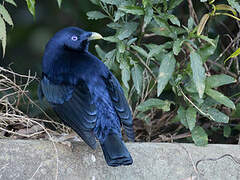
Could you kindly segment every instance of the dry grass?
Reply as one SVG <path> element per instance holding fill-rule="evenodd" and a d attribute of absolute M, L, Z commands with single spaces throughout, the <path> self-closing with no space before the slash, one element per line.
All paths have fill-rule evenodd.
<path fill-rule="evenodd" d="M 10 69 L 6 69 L 0 66 L 0 138 L 13 138 L 17 139 L 26 138 L 44 138 L 51 139 L 52 135 L 59 135 L 57 131 L 53 131 L 45 127 L 44 123 L 51 123 L 56 129 L 61 130 L 58 132 L 68 132 L 68 128 L 67 128 L 61 124 L 56 122 L 47 115 L 30 97 L 27 88 L 33 81 L 37 81 L 36 75 L 31 76 L 29 71 L 28 75 L 22 75 L 14 72 Z M 29 105 L 34 106 L 40 110 L 45 115 L 45 119 L 31 118 L 24 113 L 20 108 L 21 103 L 25 103 Z"/>

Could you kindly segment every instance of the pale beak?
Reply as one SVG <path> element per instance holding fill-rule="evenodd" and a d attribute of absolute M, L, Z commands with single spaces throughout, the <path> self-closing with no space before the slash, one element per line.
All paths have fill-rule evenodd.
<path fill-rule="evenodd" d="M 92 35 L 87 39 L 89 40 L 93 40 L 102 39 L 103 38 L 101 34 L 94 32 L 92 32 Z"/>

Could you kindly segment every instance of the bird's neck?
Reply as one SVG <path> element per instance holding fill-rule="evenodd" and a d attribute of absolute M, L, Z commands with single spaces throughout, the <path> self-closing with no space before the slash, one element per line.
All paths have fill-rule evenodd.
<path fill-rule="evenodd" d="M 74 85 L 78 80 L 80 78 L 86 79 L 84 78 L 86 77 L 81 77 L 86 75 L 89 70 L 89 66 L 95 69 L 99 69 L 98 67 L 94 68 L 97 64 L 94 62 L 99 61 L 97 58 L 90 53 L 86 51 L 80 52 L 76 51 L 72 51 L 57 49 L 58 48 L 46 51 L 45 52 L 43 59 L 43 67 L 44 71 L 43 73 L 47 75 L 50 79 L 58 84 L 67 81 Z M 84 72 L 86 73 L 81 73 Z"/>

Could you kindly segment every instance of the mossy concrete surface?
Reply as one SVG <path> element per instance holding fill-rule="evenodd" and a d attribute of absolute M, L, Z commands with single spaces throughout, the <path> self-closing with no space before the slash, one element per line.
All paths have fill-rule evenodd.
<path fill-rule="evenodd" d="M 219 180 L 240 180 L 240 164 L 238 164 L 240 157 L 240 145 L 209 145 L 205 147 L 198 147 L 192 144 L 160 143 L 129 143 L 127 146 L 134 160 L 134 165 L 123 167 L 107 167 L 100 148 L 95 151 L 92 150 L 83 143 L 74 144 L 73 150 L 67 146 L 60 144 L 53 145 L 51 141 L 27 140 L 0 140 L 0 180 L 52 180 L 56 179 L 61 180 L 146 180 L 185 180 L 196 179 Z M 221 159 L 214 159 L 224 155 Z M 210 158 L 213 160 L 205 160 Z M 196 165 L 199 160 L 201 161 Z"/>

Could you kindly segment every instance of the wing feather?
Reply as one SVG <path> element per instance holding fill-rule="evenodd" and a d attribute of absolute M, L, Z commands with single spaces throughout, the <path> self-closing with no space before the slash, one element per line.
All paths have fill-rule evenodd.
<path fill-rule="evenodd" d="M 134 141 L 134 135 L 132 119 L 132 114 L 127 101 L 124 95 L 124 93 L 118 81 L 113 74 L 110 73 L 108 77 L 105 80 L 106 85 L 113 103 L 115 109 L 120 119 L 121 123 L 122 123 L 127 136 L 129 140 Z"/>
<path fill-rule="evenodd" d="M 95 105 L 92 100 L 89 90 L 86 84 L 81 80 L 76 87 L 69 85 L 58 85 L 51 82 L 45 77 L 41 80 L 40 88 L 42 89 L 40 91 L 45 97 L 52 106 L 55 111 L 63 122 L 65 124 L 71 127 L 88 145 L 94 149 L 96 148 L 96 141 L 95 136 L 93 133 L 93 128 L 95 127 L 97 116 L 97 111 Z"/>

